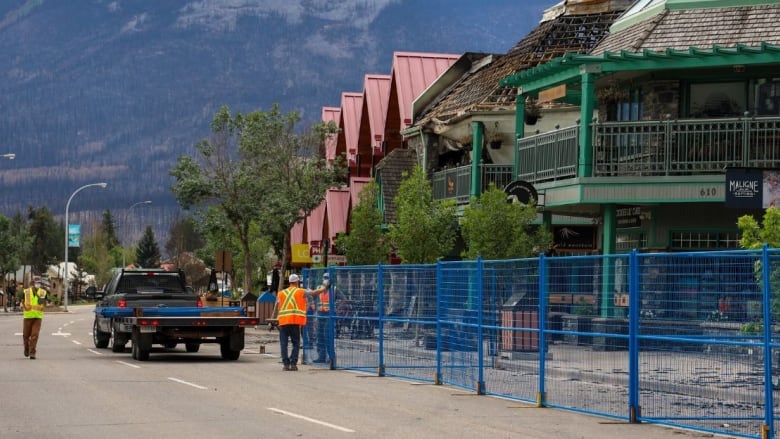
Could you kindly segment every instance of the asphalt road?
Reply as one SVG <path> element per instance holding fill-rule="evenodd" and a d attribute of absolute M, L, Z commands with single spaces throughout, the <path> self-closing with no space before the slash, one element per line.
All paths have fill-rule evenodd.
<path fill-rule="evenodd" d="M 182 345 L 173 350 L 154 349 L 148 362 L 135 362 L 127 353 L 112 353 L 110 349 L 95 349 L 92 343 L 92 306 L 71 306 L 68 313 L 50 313 L 45 316 L 36 361 L 22 357 L 21 314 L 0 313 L 0 439 L 141 437 L 234 438 L 252 437 L 275 438 L 404 438 L 622 438 L 634 436 L 649 439 L 714 437 L 710 435 L 650 425 L 636 425 L 562 410 L 537 408 L 514 401 L 478 395 L 457 389 L 340 371 L 330 371 L 302 365 L 297 373 L 282 371 L 275 334 L 262 329 L 253 332 L 247 347 L 237 362 L 221 361 L 217 345 L 203 345 L 199 353 L 185 353 Z"/>

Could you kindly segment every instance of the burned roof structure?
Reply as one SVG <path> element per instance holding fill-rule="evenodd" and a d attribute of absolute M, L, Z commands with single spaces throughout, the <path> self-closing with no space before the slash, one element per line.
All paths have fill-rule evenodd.
<path fill-rule="evenodd" d="M 546 11 L 539 25 L 504 55 L 494 55 L 474 62 L 474 68 L 466 74 L 444 95 L 435 101 L 418 116 L 417 125 L 427 127 L 438 133 L 435 125 L 453 123 L 472 113 L 487 111 L 513 110 L 515 106 L 516 92 L 514 87 L 499 86 L 499 81 L 504 77 L 549 61 L 566 53 L 587 53 L 597 46 L 608 33 L 610 25 L 634 2 L 630 0 L 565 0 Z"/>

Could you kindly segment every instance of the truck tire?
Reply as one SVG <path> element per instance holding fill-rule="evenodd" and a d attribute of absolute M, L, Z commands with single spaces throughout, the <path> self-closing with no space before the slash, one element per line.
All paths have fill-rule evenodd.
<path fill-rule="evenodd" d="M 232 350 L 226 342 L 221 342 L 220 347 L 221 357 L 225 360 L 234 361 L 238 359 L 240 355 L 241 350 Z"/>
<path fill-rule="evenodd" d="M 96 348 L 103 349 L 107 348 L 111 337 L 111 333 L 106 333 L 99 330 L 98 321 L 96 316 L 93 326 L 93 341 Z"/>
<path fill-rule="evenodd" d="M 194 353 L 198 352 L 200 347 L 200 343 L 199 343 L 190 342 L 185 344 L 186 352 L 190 353 Z"/>
<path fill-rule="evenodd" d="M 141 334 L 139 328 L 134 328 L 132 336 L 132 358 L 138 361 L 146 361 L 149 359 L 151 350 L 151 334 Z"/>
<path fill-rule="evenodd" d="M 116 332 L 112 321 L 110 337 L 111 341 L 111 348 L 112 352 L 117 353 L 121 353 L 125 352 L 126 345 L 127 341 L 124 336 L 120 333 Z"/>
<path fill-rule="evenodd" d="M 243 348 L 243 333 L 236 333 L 220 338 L 220 349 L 221 357 L 225 360 L 234 361 L 238 359 Z"/>

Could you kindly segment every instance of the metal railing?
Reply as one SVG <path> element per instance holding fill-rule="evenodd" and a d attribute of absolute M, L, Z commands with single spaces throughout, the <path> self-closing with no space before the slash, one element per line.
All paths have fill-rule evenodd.
<path fill-rule="evenodd" d="M 432 178 L 433 199 L 454 199 L 459 203 L 467 203 L 470 201 L 471 187 L 471 165 L 467 165 L 434 172 Z M 491 183 L 494 183 L 497 187 L 502 188 L 508 184 L 513 180 L 513 165 L 481 164 L 482 179 L 481 191 L 486 191 Z"/>
<path fill-rule="evenodd" d="M 743 117 L 741 118 L 614 122 L 598 122 L 593 124 L 593 177 L 604 177 L 688 175 L 722 173 L 726 167 L 780 167 L 780 117 Z M 579 126 L 574 126 L 517 140 L 519 159 L 518 179 L 535 183 L 573 178 L 577 175 L 579 143 Z"/>

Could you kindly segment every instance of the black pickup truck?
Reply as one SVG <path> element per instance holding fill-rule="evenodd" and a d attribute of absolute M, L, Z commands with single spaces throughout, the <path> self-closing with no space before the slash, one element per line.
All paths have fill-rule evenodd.
<path fill-rule="evenodd" d="M 148 361 L 153 345 L 160 345 L 168 349 L 173 349 L 182 342 L 187 352 L 198 352 L 201 343 L 219 343 L 222 359 L 237 360 L 244 347 L 245 327 L 257 325 L 257 318 L 248 317 L 243 307 L 203 307 L 200 297 L 187 287 L 184 273 L 180 271 L 168 271 L 160 269 L 122 269 L 116 271 L 102 292 L 97 292 L 93 330 L 93 340 L 96 348 L 111 348 L 113 352 L 124 352 L 128 341 L 132 346 L 132 358 L 141 361 Z"/>

